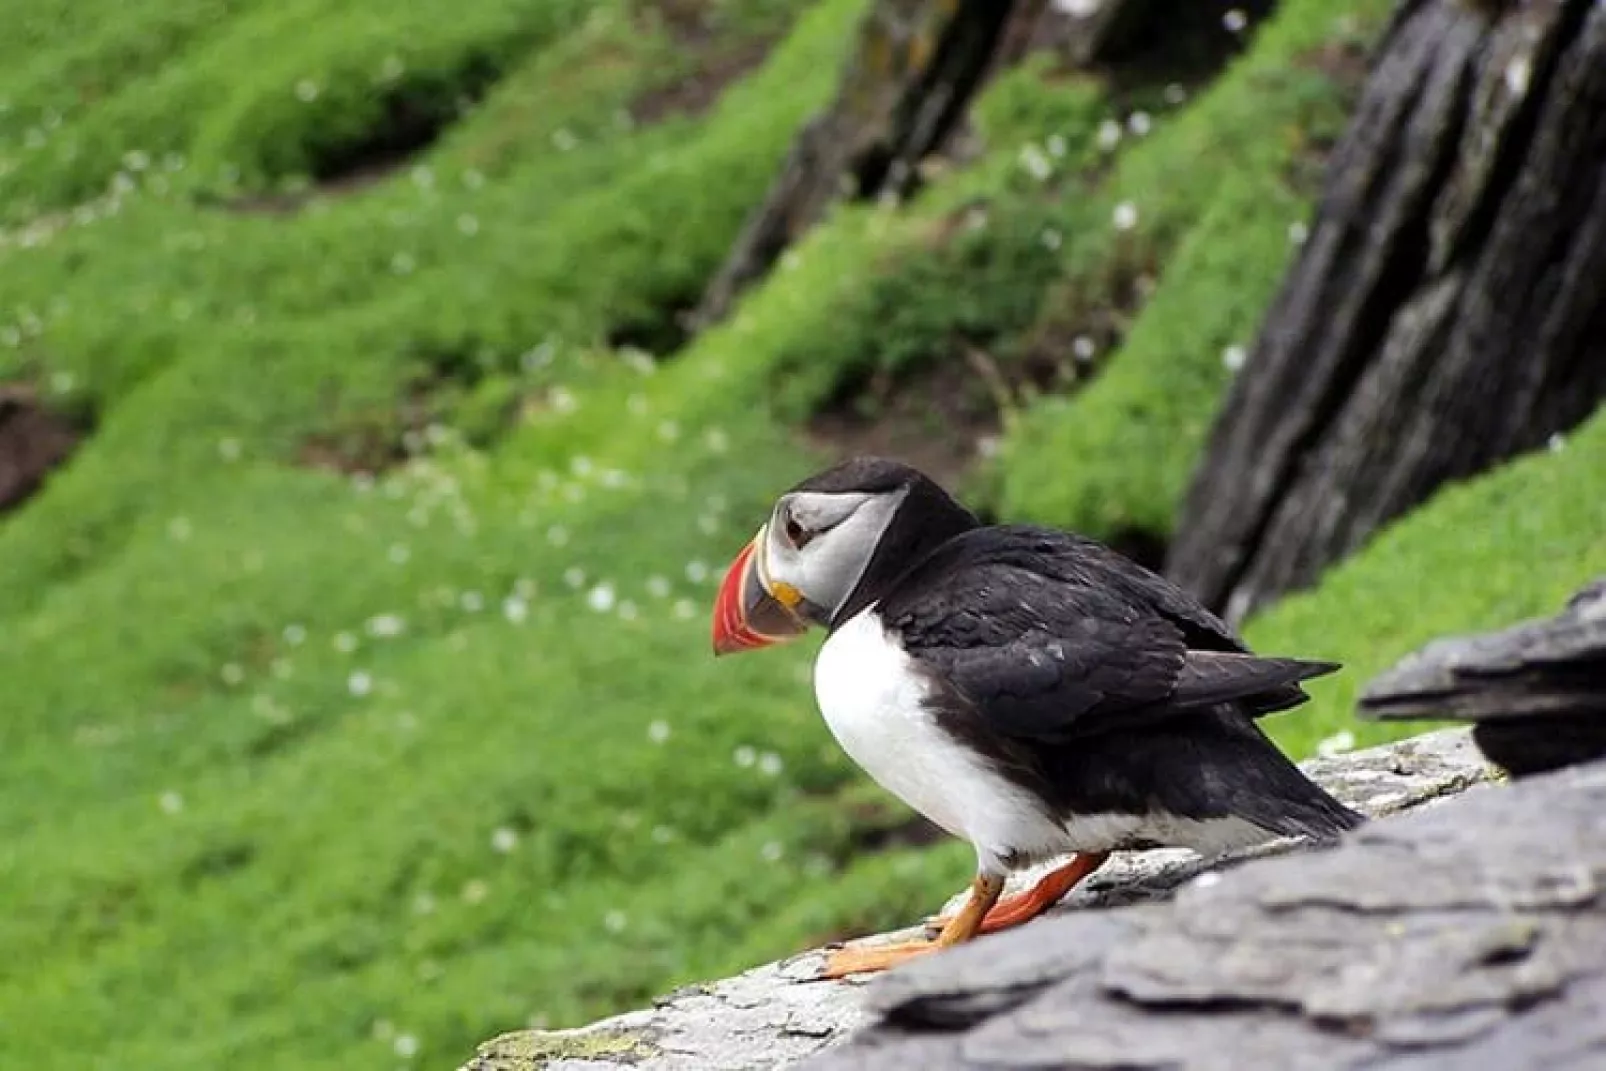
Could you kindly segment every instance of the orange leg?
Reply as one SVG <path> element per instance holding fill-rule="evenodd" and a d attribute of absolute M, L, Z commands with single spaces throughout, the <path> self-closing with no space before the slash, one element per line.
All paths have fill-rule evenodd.
<path fill-rule="evenodd" d="M 983 917 L 979 933 L 991 934 L 1023 924 L 1043 913 L 1060 901 L 1077 884 L 1100 867 L 1110 855 L 1106 853 L 1079 853 L 1066 864 L 1042 877 L 1030 890 L 1003 898 Z M 940 916 L 933 921 L 936 926 L 944 926 L 948 921 L 946 917 Z"/>
<path fill-rule="evenodd" d="M 880 946 L 842 948 L 831 952 L 819 977 L 827 979 L 841 978 L 853 974 L 886 970 L 910 959 L 962 943 L 975 937 L 980 931 L 984 917 L 998 900 L 1004 886 L 1003 876 L 978 875 L 973 883 L 968 900 L 934 940 L 916 940 Z"/>

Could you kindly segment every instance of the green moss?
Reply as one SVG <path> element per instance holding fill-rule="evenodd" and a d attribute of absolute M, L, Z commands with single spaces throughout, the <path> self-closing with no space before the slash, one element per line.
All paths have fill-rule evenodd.
<path fill-rule="evenodd" d="M 1161 283 L 1104 372 L 1078 395 L 1045 397 L 1011 425 L 996 465 L 999 507 L 1008 515 L 1036 517 L 1106 537 L 1136 532 L 1166 532 L 1213 419 L 1217 401 L 1230 378 L 1229 349 L 1242 358 L 1293 254 L 1288 233 L 1305 212 L 1305 201 L 1273 176 L 1243 176 L 1218 193 L 1166 265 Z"/>
<path fill-rule="evenodd" d="M 481 1056 L 501 1071 L 538 1071 L 553 1060 L 608 1060 L 615 1063 L 633 1063 L 651 1056 L 657 1051 L 647 1040 L 630 1034 L 610 1031 L 591 1031 L 573 1034 L 545 1031 L 527 1031 L 498 1038 L 482 1047 Z"/>
<path fill-rule="evenodd" d="M 990 147 L 1029 145 L 1057 137 L 1056 150 L 1047 154 L 1059 160 L 1074 150 L 1082 160 L 1091 157 L 1093 128 L 1109 108 L 1103 81 L 1091 76 L 1053 73 L 1051 56 L 1040 53 L 1028 56 L 1022 63 L 999 74 L 976 99 L 970 117 L 976 132 Z"/>
<path fill-rule="evenodd" d="M 1289 231 L 1308 216 L 1314 193 L 1312 158 L 1341 131 L 1349 87 L 1314 60 L 1318 49 L 1354 48 L 1387 17 L 1387 4 L 1354 5 L 1345 31 L 1336 31 L 1330 7 L 1319 3 L 1287 4 L 1264 26 L 1250 49 L 1190 106 L 1142 143 L 1122 154 L 1067 246 L 1066 269 L 1045 303 L 1033 332 L 1063 346 L 1086 310 L 1111 304 L 1109 267 L 1123 247 L 1109 224 L 1117 204 L 1126 204 L 1137 221 L 1132 233 L 1158 282 L 1151 298 L 1129 309 L 1130 326 L 1091 388 L 1045 397 L 1007 428 L 997 469 L 987 477 L 1000 513 L 1065 525 L 1101 537 L 1116 538 L 1134 530 L 1165 535 L 1228 376 L 1221 363 L 1227 346 L 1249 346 L 1293 252 Z"/>
<path fill-rule="evenodd" d="M 832 400 L 860 395 L 869 380 L 896 384 L 940 362 L 961 359 L 965 346 L 987 348 L 1030 324 L 1039 311 L 1044 286 L 1062 271 L 1063 243 L 1076 232 L 1053 195 L 1057 186 L 1095 162 L 1097 124 L 1107 105 L 1101 84 L 1089 79 L 1043 81 L 1043 63 L 1033 63 L 1000 78 L 977 101 L 977 125 L 993 151 L 976 169 L 924 193 L 908 212 L 876 213 L 862 224 L 873 236 L 874 249 L 851 269 L 858 284 L 836 299 L 831 332 L 782 346 L 774 356 L 778 379 L 786 384 L 786 412 L 795 418 Z M 862 209 L 843 212 L 852 221 L 863 219 Z"/>
<path fill-rule="evenodd" d="M 63 207 L 102 193 L 121 169 L 139 181 L 150 168 L 170 171 L 169 184 L 255 188 L 332 166 L 373 141 L 427 132 L 456 116 L 511 64 L 577 23 L 591 5 L 577 2 L 476 3 L 348 4 L 335 9 L 307 0 L 230 11 L 203 4 L 200 19 L 179 22 L 171 36 L 153 38 L 143 13 L 117 8 L 73 49 L 47 49 L 0 81 L 10 95 L 7 130 L 25 134 L 0 183 L 0 195 L 19 215 L 33 208 Z M 70 97 L 61 87 L 87 83 L 93 90 Z"/>
<path fill-rule="evenodd" d="M 663 369 L 596 345 L 618 329 L 663 321 L 719 260 L 809 108 L 825 98 L 860 6 L 842 1 L 813 6 L 760 66 L 703 113 L 638 128 L 617 113 L 662 81 L 667 37 L 613 4 L 509 64 L 483 102 L 389 180 L 258 213 L 200 203 L 158 154 L 126 194 L 30 221 L 0 238 L 0 378 L 25 378 L 95 415 L 95 435 L 33 502 L 0 520 L 0 678 L 7 682 L 1 865 L 31 878 L 5 891 L 0 951 L 30 971 L 0 978 L 0 1064 L 48 1068 L 95 1056 L 129 1066 L 351 1067 L 416 1046 L 419 1064 L 456 1065 L 483 1038 L 534 1018 L 578 1024 L 725 965 L 733 931 L 765 932 L 778 953 L 802 935 L 767 926 L 773 904 L 826 875 L 851 835 L 826 801 L 851 772 L 792 685 L 806 649 L 730 666 L 707 658 L 706 603 L 723 558 L 751 534 L 753 512 L 808 464 L 744 390 L 739 345 Z M 150 114 L 124 128 L 91 105 L 62 110 L 61 133 L 105 140 L 103 161 L 153 149 L 147 129 L 224 143 L 303 144 L 284 113 L 200 107 L 177 123 L 160 86 L 210 76 L 213 44 L 249 30 L 250 8 L 213 9 L 147 59 L 156 88 L 119 91 Z M 10 174 L 40 205 L 99 184 L 93 160 Z M 791 11 L 734 1 L 713 7 L 715 36 L 782 29 Z M 301 464 L 387 453 L 405 444 L 414 460 L 372 482 Z M 394 25 L 364 36 L 310 39 L 306 49 L 351 72 Z M 17 82 L 3 88 L 19 138 L 44 105 Z M 612 60 L 603 72 L 576 73 L 558 58 Z M 261 89 L 249 63 L 231 89 Z M 107 34 L 140 28 L 107 12 Z M 262 65 L 283 74 L 290 51 Z"/>
<path fill-rule="evenodd" d="M 832 66 L 857 10 L 853 2 L 817 6 L 759 70 L 674 142 L 622 132 L 637 164 L 588 187 L 565 160 L 513 169 L 498 184 L 450 159 L 424 159 L 411 175 L 373 197 L 342 201 L 288 220 L 196 211 L 171 198 L 137 195 L 115 215 L 57 233 L 42 247 L 9 253 L 27 261 L 27 270 L 0 275 L 0 308 L 18 310 L 16 348 L 0 347 L 0 375 L 28 375 L 47 385 L 67 381 L 101 417 L 101 447 L 66 474 L 34 522 L 0 528 L 0 553 L 15 565 L 0 580 L 0 607 L 19 607 L 126 539 L 132 515 L 170 499 L 174 470 L 216 471 L 218 440 L 231 437 L 252 456 L 299 460 L 307 443 L 377 435 L 394 448 L 405 424 L 450 418 L 456 388 L 472 391 L 485 375 L 516 376 L 521 390 L 535 390 L 585 374 L 583 353 L 616 331 L 666 328 L 722 258 L 809 107 L 830 94 Z M 624 144 L 574 147 L 617 162 Z M 127 419 L 118 412 L 130 397 L 140 401 Z M 61 524 L 71 524 L 76 539 L 59 538 Z"/>

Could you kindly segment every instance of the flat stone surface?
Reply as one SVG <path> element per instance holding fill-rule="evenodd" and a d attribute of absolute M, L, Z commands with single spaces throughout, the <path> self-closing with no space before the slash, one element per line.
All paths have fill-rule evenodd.
<path fill-rule="evenodd" d="M 1153 1009 L 1141 1002 L 1088 1028 L 1088 1013 L 1067 1003 L 1098 1002 L 1109 977 L 1153 1003 L 1255 993 L 1338 1008 L 1369 1007 L 1364 976 L 1294 987 L 1290 974 L 1341 961 L 1350 936 L 1389 948 L 1392 934 L 1379 920 L 1407 909 L 1404 899 L 1444 916 L 1422 923 L 1461 958 L 1525 956 L 1543 970 L 1557 971 L 1550 931 L 1459 930 L 1455 871 L 1430 872 L 1417 848 L 1396 849 L 1409 861 L 1414 880 L 1379 886 L 1356 880 L 1344 858 L 1351 852 L 1384 852 L 1401 818 L 1359 830 L 1337 851 L 1293 851 L 1298 843 L 1284 841 L 1229 860 L 1205 860 L 1180 849 L 1118 855 L 1044 919 L 874 978 L 829 982 L 810 981 L 824 958 L 818 950 L 664 997 L 656 1005 L 571 1031 L 519 1031 L 488 1041 L 462 1071 L 603 1071 L 631 1066 L 662 1071 L 735 1071 L 787 1067 L 922 1067 L 1061 1066 L 1072 1053 L 1093 1067 L 1158 1065 L 1189 1032 L 1152 1030 Z M 1454 826 L 1465 805 L 1441 809 L 1439 802 L 1490 780 L 1491 769 L 1460 729 L 1307 763 L 1302 768 L 1345 802 L 1374 817 L 1409 809 L 1443 811 Z M 1490 887 L 1542 905 L 1579 894 L 1560 852 L 1548 872 L 1527 868 L 1520 881 Z M 1325 913 L 1328 929 L 1300 923 L 1283 934 L 1273 927 L 1239 950 L 1230 939 L 1240 924 L 1289 911 Z M 1265 1049 L 1306 1029 L 1298 1019 L 1273 1017 L 1230 1028 Z M 1279 867 L 1277 879 L 1245 903 L 1214 890 L 1239 888 L 1247 875 Z M 1469 1030 L 1469 1024 L 1433 1016 L 1391 1025 L 1398 1031 Z M 1178 934 L 1166 931 L 1176 904 L 1213 903 Z M 1319 903 L 1325 880 L 1349 891 L 1350 900 L 1332 906 Z M 1026 886 L 1055 862 L 1015 876 L 1010 888 Z M 1421 972 L 1432 965 L 1431 958 L 1402 961 L 1401 969 Z M 1365 911 L 1381 912 L 1371 929 L 1360 928 Z M 897 940 L 920 931 L 912 928 L 876 940 Z M 1507 949 L 1525 940 L 1534 944 L 1527 954 Z M 1361 1044 L 1339 1034 L 1345 1052 Z"/>
<path fill-rule="evenodd" d="M 1341 847 L 1264 859 L 1192 881 L 1170 900 L 1100 912 L 1067 913 L 886 976 L 865 994 L 875 1021 L 848 1041 L 802 1065 L 812 1071 L 894 1068 L 1076 1067 L 1084 1069 L 1196 1071 L 1236 1068 L 1457 1069 L 1606 1067 L 1606 827 L 1606 764 L 1595 763 L 1509 785 L 1472 790 L 1454 803 L 1388 819 L 1346 837 Z"/>

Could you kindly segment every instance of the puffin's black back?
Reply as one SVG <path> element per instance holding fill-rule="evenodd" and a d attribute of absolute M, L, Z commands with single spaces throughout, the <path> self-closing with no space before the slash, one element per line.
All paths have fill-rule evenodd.
<path fill-rule="evenodd" d="M 885 493 L 907 488 L 906 496 L 877 546 L 855 589 L 843 603 L 832 622 L 833 629 L 879 599 L 907 571 L 957 534 L 979 527 L 979 519 L 925 474 L 901 462 L 874 456 L 857 456 L 821 472 L 792 487 L 791 492 L 840 493 Z"/>

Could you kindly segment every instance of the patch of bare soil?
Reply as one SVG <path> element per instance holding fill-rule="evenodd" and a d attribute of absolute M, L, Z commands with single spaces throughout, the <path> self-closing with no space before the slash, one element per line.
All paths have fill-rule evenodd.
<path fill-rule="evenodd" d="M 1101 368 L 1104 357 L 1119 347 L 1156 286 L 1162 267 L 1158 250 L 1139 239 L 1118 244 L 1108 262 L 1094 276 L 1063 280 L 1050 287 L 1036 322 L 1023 334 L 1017 359 L 1023 378 L 1039 389 L 1056 393 L 1081 387 Z"/>
<path fill-rule="evenodd" d="M 372 159 L 341 174 L 293 192 L 257 193 L 241 196 L 227 202 L 226 207 L 235 212 L 285 216 L 299 211 L 315 198 L 348 196 L 376 186 L 408 166 L 416 152 L 403 152 L 376 159 Z"/>
<path fill-rule="evenodd" d="M 80 439 L 80 433 L 67 419 L 46 409 L 29 388 L 19 385 L 0 385 L 0 514 L 18 506 L 40 488 L 49 472 L 69 458 Z"/>
<path fill-rule="evenodd" d="M 661 27 L 675 46 L 685 72 L 674 81 L 648 89 L 629 105 L 628 112 L 637 124 L 651 124 L 673 116 L 697 116 L 709 110 L 725 89 L 761 65 L 780 34 L 774 33 L 755 35 L 723 32 L 714 21 L 708 0 L 651 0 L 641 5 L 640 17 Z"/>
<path fill-rule="evenodd" d="M 868 453 L 899 459 L 918 468 L 946 486 L 955 486 L 974 462 L 984 456 L 1001 429 L 1001 412 L 1014 396 L 1014 388 L 987 355 L 973 349 L 964 356 L 951 356 L 897 382 L 881 376 L 818 412 L 805 428 L 808 445 L 836 460 Z"/>
<path fill-rule="evenodd" d="M 439 380 L 424 379 L 413 384 L 394 409 L 377 409 L 349 416 L 334 426 L 304 439 L 297 453 L 297 462 L 305 467 L 325 469 L 347 475 L 376 476 L 407 461 L 416 451 L 409 443 L 420 443 L 432 419 L 431 392 Z"/>
<path fill-rule="evenodd" d="M 1359 38 L 1330 41 L 1318 48 L 1295 57 L 1296 66 L 1317 71 L 1330 81 L 1344 102 L 1344 114 L 1352 114 L 1370 72 L 1370 47 Z M 1342 127 L 1336 124 L 1332 129 L 1314 131 L 1306 136 L 1287 173 L 1288 180 L 1294 188 L 1313 194 L 1320 190 L 1325 178 L 1330 157 L 1342 133 Z"/>

